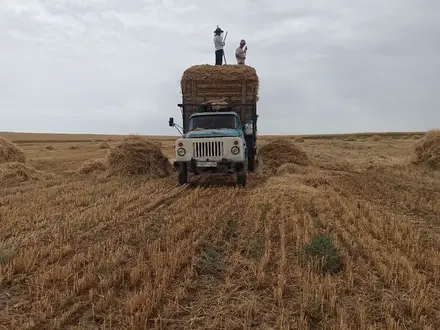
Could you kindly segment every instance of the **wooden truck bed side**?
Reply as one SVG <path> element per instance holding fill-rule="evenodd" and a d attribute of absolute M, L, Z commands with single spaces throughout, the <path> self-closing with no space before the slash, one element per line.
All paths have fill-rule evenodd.
<path fill-rule="evenodd" d="M 245 103 L 252 103 L 256 102 L 256 84 L 257 83 L 245 80 L 241 80 L 228 82 L 222 81 L 201 81 L 191 80 L 182 85 L 183 103 L 186 104 L 199 104 L 209 100 L 226 98 L 229 102 L 234 103 L 238 102 Z"/>
<path fill-rule="evenodd" d="M 236 111 L 240 117 L 241 121 L 245 122 L 252 119 L 256 120 L 256 115 L 257 111 L 256 106 L 257 101 L 256 90 L 256 82 L 244 80 L 234 81 L 206 81 L 189 80 L 182 87 L 182 99 L 183 103 L 182 112 L 183 127 L 186 131 L 190 115 L 196 112 L 198 105 L 207 101 L 225 99 L 230 105 L 232 111 Z"/>

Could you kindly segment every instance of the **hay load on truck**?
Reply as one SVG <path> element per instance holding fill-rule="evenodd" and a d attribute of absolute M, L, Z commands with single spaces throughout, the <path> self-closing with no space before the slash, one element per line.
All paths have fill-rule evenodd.
<path fill-rule="evenodd" d="M 178 172 L 179 183 L 185 185 L 188 181 L 188 174 L 197 175 L 208 172 L 236 174 L 238 185 L 242 186 L 246 185 L 248 171 L 253 172 L 256 166 L 257 146 L 257 107 L 259 80 L 255 69 L 246 65 L 226 65 L 222 66 L 206 65 L 195 65 L 184 71 L 181 81 L 182 103 L 177 105 L 181 108 L 183 127 L 176 125 L 173 118 L 169 118 L 169 127 L 180 127 L 182 137 L 175 141 L 176 158 L 174 165 Z"/>

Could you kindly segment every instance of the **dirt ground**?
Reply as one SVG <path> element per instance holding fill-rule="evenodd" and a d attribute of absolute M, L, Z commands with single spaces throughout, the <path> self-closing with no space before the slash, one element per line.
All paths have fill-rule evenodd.
<path fill-rule="evenodd" d="M 306 166 L 285 166 L 272 175 L 259 172 L 249 175 L 247 188 L 235 188 L 233 179 L 220 182 L 210 178 L 179 186 L 175 175 L 159 179 L 141 177 L 125 178 L 106 175 L 101 171 L 78 172 L 84 162 L 103 158 L 119 137 L 76 136 L 18 135 L 12 137 L 26 153 L 27 161 L 37 172 L 27 181 L 0 181 L 0 329 L 436 329 L 440 328 L 440 173 L 410 164 L 417 136 L 357 136 L 290 139 L 306 152 L 312 164 Z M 324 250 L 339 271 L 327 274 L 304 246 Z M 166 155 L 173 158 L 173 138 L 156 137 Z M 261 137 L 258 142 L 261 147 L 274 137 Z M 334 248 L 330 248 L 323 237 L 330 237 Z"/>

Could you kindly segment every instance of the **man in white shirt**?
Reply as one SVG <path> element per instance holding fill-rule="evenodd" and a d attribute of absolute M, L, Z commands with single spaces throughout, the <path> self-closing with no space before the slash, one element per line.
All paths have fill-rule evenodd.
<path fill-rule="evenodd" d="M 245 40 L 241 39 L 239 47 L 236 50 L 235 57 L 236 55 L 237 64 L 241 64 L 244 65 L 245 63 L 247 47 L 248 46 L 244 47 L 246 44 Z"/>
<path fill-rule="evenodd" d="M 217 26 L 216 30 L 214 32 L 214 36 L 215 56 L 215 65 L 222 65 L 223 55 L 224 57 L 224 52 L 223 48 L 225 44 L 221 35 L 224 31 Z"/>

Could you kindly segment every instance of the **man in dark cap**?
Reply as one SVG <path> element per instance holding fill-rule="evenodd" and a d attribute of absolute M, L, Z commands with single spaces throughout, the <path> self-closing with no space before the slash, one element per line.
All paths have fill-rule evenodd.
<path fill-rule="evenodd" d="M 217 26 L 216 30 L 214 32 L 214 36 L 215 56 L 215 65 L 222 65 L 223 55 L 224 57 L 224 52 L 223 48 L 225 44 L 221 35 L 224 31 L 220 28 Z"/>

